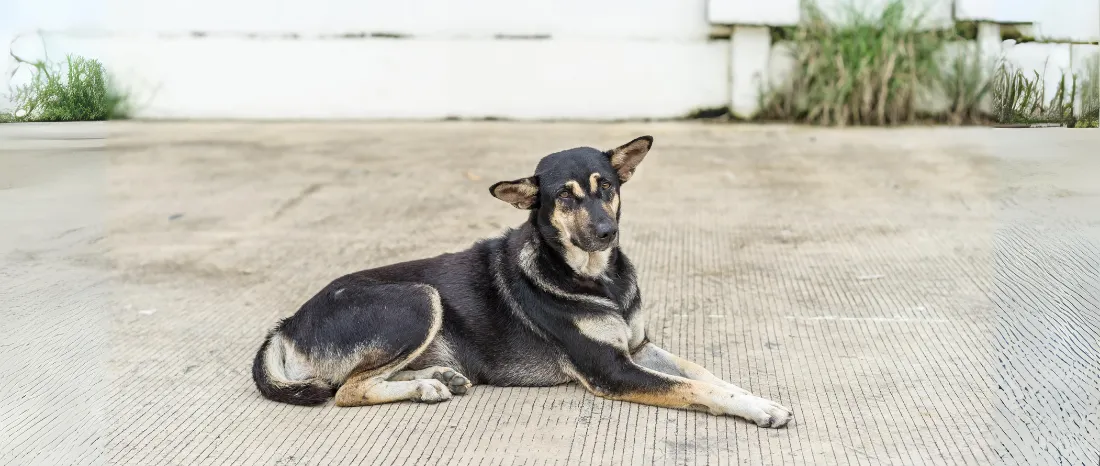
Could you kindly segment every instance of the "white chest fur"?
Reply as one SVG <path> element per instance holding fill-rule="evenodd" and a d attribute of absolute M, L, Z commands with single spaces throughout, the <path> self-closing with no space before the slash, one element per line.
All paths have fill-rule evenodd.
<path fill-rule="evenodd" d="M 629 322 L 618 315 L 612 314 L 605 314 L 597 316 L 588 316 L 577 318 L 574 322 L 580 333 L 593 340 L 610 345 L 622 351 L 626 351 L 639 345 L 645 339 L 644 318 L 641 312 L 635 312 Z"/>

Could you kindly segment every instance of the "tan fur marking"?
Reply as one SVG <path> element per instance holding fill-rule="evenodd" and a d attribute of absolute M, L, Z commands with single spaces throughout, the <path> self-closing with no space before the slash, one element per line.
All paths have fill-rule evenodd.
<path fill-rule="evenodd" d="M 570 293 L 555 286 L 545 280 L 539 271 L 536 262 L 537 258 L 536 245 L 532 243 L 528 243 L 521 250 L 519 257 L 522 272 L 530 278 L 540 289 L 568 300 L 583 301 L 614 309 L 617 309 L 616 304 L 608 298 L 593 295 Z"/>
<path fill-rule="evenodd" d="M 636 168 L 641 162 L 650 149 L 652 140 L 643 137 L 638 138 L 611 151 L 609 159 L 613 168 L 615 168 L 619 176 L 620 182 L 625 183 L 632 177 Z"/>
<path fill-rule="evenodd" d="M 689 360 L 677 356 L 651 343 L 647 343 L 639 349 L 635 350 L 632 357 L 637 364 L 655 370 L 662 365 L 675 367 L 680 374 L 687 378 L 715 385 L 729 390 L 740 395 L 746 395 L 751 393 L 738 386 L 720 379 L 704 367 Z"/>
<path fill-rule="evenodd" d="M 718 396 L 714 389 L 696 384 L 686 383 L 676 385 L 671 389 L 666 391 L 648 392 L 636 392 L 607 396 L 606 398 L 643 404 L 645 405 L 679 409 L 685 409 L 710 412 L 714 414 L 721 414 L 711 407 L 716 405 L 714 398 Z"/>
<path fill-rule="evenodd" d="M 629 342 L 631 335 L 631 330 L 627 324 L 620 316 L 608 314 L 600 316 L 582 317 L 574 320 L 574 324 L 581 333 L 587 337 L 600 342 L 605 343 L 623 352 L 627 351 Z"/>
<path fill-rule="evenodd" d="M 693 380 L 674 378 L 675 382 L 670 388 L 654 390 L 642 390 L 617 394 L 599 390 L 593 390 L 587 383 L 583 384 L 591 393 L 604 398 L 660 407 L 689 410 L 704 411 L 714 415 L 731 415 L 750 420 L 761 426 L 768 427 L 780 427 L 786 425 L 792 417 L 790 410 L 771 401 L 751 395 L 742 395 L 718 386 Z"/>
<path fill-rule="evenodd" d="M 570 189 L 573 195 L 578 198 L 585 198 L 585 192 L 577 181 L 570 180 L 565 183 L 565 186 Z"/>
<path fill-rule="evenodd" d="M 603 207 L 606 212 L 613 217 L 617 216 L 619 210 L 620 202 L 619 197 L 617 193 L 612 193 L 611 199 L 607 202 L 603 203 Z"/>
<path fill-rule="evenodd" d="M 499 199 L 509 203 L 518 208 L 523 209 L 527 209 L 533 206 L 537 200 L 538 191 L 538 187 L 528 179 L 524 179 L 513 182 L 499 183 L 493 190 L 493 195 Z"/>
<path fill-rule="evenodd" d="M 645 317 L 644 312 L 638 309 L 631 317 L 627 323 L 629 330 L 629 335 L 628 347 L 632 352 L 636 352 L 643 344 L 646 340 Z"/>
<path fill-rule="evenodd" d="M 584 276 L 595 277 L 603 274 L 606 269 L 610 256 L 610 249 L 590 253 L 574 245 L 571 240 L 574 231 L 581 225 L 585 225 L 589 220 L 588 212 L 581 208 L 571 212 L 564 212 L 559 205 L 555 205 L 551 218 L 551 222 L 561 234 L 560 241 L 565 253 L 565 260 L 575 272 Z"/>
<path fill-rule="evenodd" d="M 426 380 L 419 379 L 406 381 L 388 381 L 381 377 L 367 377 L 363 374 L 357 374 L 344 385 L 352 384 L 355 390 L 344 390 L 343 386 L 336 394 L 336 405 L 342 407 L 367 406 L 409 400 L 428 402 L 435 402 L 444 401 L 452 397 L 451 392 L 439 381 L 434 379 Z"/>
<path fill-rule="evenodd" d="M 641 391 L 613 394 L 593 385 L 571 366 L 565 366 L 562 370 L 572 377 L 588 391 L 594 395 L 609 399 L 632 402 L 652 406 L 683 409 L 697 409 L 692 406 L 704 406 L 704 410 L 716 414 L 715 409 L 728 394 L 718 387 L 690 380 L 677 379 L 676 383 L 670 388 L 648 391 Z M 647 369 L 642 369 L 648 372 L 657 373 Z"/>
<path fill-rule="evenodd" d="M 599 193 L 600 176 L 598 172 L 594 172 L 589 176 L 590 192 L 594 195 Z"/>

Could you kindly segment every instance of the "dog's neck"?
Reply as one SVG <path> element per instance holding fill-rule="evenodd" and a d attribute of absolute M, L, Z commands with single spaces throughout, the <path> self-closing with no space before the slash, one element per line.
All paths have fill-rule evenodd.
<path fill-rule="evenodd" d="M 597 278 L 604 275 L 608 267 L 613 246 L 601 251 L 591 252 L 585 251 L 569 243 L 562 245 L 563 249 L 562 257 L 574 272 L 586 278 Z"/>
<path fill-rule="evenodd" d="M 616 243 L 604 250 L 592 252 L 586 251 L 574 245 L 568 241 L 563 241 L 558 238 L 548 238 L 541 234 L 536 225 L 526 224 L 522 233 L 526 242 L 532 242 L 536 250 L 540 250 L 553 255 L 566 265 L 578 276 L 585 279 L 595 279 L 604 277 L 612 263 L 611 258 L 618 245 Z"/>

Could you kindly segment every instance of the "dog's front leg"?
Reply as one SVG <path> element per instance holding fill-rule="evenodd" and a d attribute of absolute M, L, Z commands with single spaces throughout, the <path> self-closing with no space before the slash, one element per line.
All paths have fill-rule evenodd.
<path fill-rule="evenodd" d="M 714 384 L 657 372 L 635 364 L 626 354 L 597 356 L 586 361 L 603 360 L 597 365 L 585 364 L 586 368 L 575 368 L 575 377 L 586 389 L 600 397 L 661 407 L 703 411 L 716 415 L 730 415 L 750 420 L 759 426 L 777 428 L 786 425 L 793 416 L 790 410 L 772 401 Z"/>
<path fill-rule="evenodd" d="M 720 386 L 739 394 L 747 395 L 751 392 L 719 378 L 705 368 L 695 363 L 677 356 L 651 343 L 647 343 L 632 354 L 632 358 L 635 363 L 643 367 L 666 374 L 683 377 Z"/>

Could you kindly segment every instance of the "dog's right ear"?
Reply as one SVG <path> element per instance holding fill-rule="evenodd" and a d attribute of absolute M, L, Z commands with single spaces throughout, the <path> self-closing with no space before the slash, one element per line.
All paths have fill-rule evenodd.
<path fill-rule="evenodd" d="M 639 137 L 619 147 L 604 153 L 608 156 L 612 166 L 618 174 L 620 183 L 626 183 L 632 176 L 636 168 L 641 162 L 652 147 L 653 141 L 653 137 L 648 135 Z"/>
<path fill-rule="evenodd" d="M 537 177 L 531 177 L 510 181 L 503 181 L 493 184 L 489 189 L 493 196 L 503 201 L 507 202 L 520 209 L 531 209 L 537 206 L 538 202 L 538 182 Z"/>

